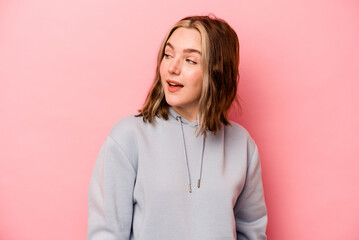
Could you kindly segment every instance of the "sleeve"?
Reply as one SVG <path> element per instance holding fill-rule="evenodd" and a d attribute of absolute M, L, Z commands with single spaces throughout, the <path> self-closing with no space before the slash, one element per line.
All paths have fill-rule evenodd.
<path fill-rule="evenodd" d="M 87 240 L 126 240 L 130 239 L 133 211 L 133 192 L 135 183 L 136 175 L 135 169 L 120 147 L 110 135 L 106 140 L 101 149 L 98 157 L 91 177 L 88 194 L 88 225 Z"/>
<path fill-rule="evenodd" d="M 237 236 L 237 240 L 263 240 L 267 239 L 266 235 L 267 219 L 267 211 L 265 203 L 261 174 L 261 169 L 257 146 L 254 151 L 247 168 L 247 173 L 245 185 L 242 192 L 238 198 L 234 208 L 234 212 L 236 225 Z"/>

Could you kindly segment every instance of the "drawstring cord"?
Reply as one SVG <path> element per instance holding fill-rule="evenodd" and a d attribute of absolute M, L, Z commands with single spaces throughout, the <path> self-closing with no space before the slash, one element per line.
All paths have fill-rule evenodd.
<path fill-rule="evenodd" d="M 189 169 L 188 163 L 187 154 L 185 143 L 184 137 L 183 128 L 181 120 L 181 118 L 182 117 L 178 116 L 176 118 L 179 123 L 180 127 L 181 134 L 182 138 L 183 148 L 184 155 L 186 168 L 187 172 L 187 180 L 190 194 L 192 192 L 191 185 L 191 179 Z"/>
<path fill-rule="evenodd" d="M 186 168 L 187 176 L 187 181 L 190 194 L 192 192 L 191 183 L 191 179 L 190 174 L 186 148 L 184 135 L 182 122 L 181 120 L 181 116 L 177 116 L 176 119 L 179 123 L 182 139 L 184 156 Z M 200 154 L 201 154 L 200 159 L 200 169 L 199 178 L 197 183 L 197 187 L 200 188 L 200 186 L 202 175 L 203 157 L 204 153 L 204 149 L 205 139 L 203 135 L 202 140 L 202 147 Z"/>
<path fill-rule="evenodd" d="M 197 186 L 199 189 L 200 187 L 200 186 L 202 175 L 203 158 L 204 153 L 204 149 L 205 139 L 203 134 L 202 141 L 201 153 L 200 162 L 200 172 L 198 181 Z"/>

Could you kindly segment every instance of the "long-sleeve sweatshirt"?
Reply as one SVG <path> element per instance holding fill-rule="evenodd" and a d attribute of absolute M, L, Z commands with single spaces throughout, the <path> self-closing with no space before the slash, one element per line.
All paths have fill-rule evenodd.
<path fill-rule="evenodd" d="M 144 122 L 142 117 L 128 116 L 117 122 L 111 131 L 101 149 L 92 174 L 88 195 L 88 240 L 201 240 L 266 239 L 267 213 L 263 191 L 260 162 L 256 144 L 244 128 L 233 122 L 227 126 L 223 126 L 216 136 L 209 132 L 206 138 L 201 135 L 196 137 L 197 121 L 191 122 L 182 117 L 173 109 L 169 107 L 169 120 L 157 117 L 153 124 Z M 201 179 L 199 187 L 197 179 Z"/>

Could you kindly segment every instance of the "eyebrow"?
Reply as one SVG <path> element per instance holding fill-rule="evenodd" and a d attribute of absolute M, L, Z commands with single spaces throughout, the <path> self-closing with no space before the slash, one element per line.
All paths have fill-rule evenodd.
<path fill-rule="evenodd" d="M 197 50 L 198 49 L 187 48 L 183 50 L 183 52 L 190 53 L 194 52 L 195 53 L 199 53 L 197 54 L 201 55 L 201 51 Z M 174 47 L 171 43 L 167 42 L 165 46 L 167 46 L 171 48 L 172 49 L 174 49 Z"/>

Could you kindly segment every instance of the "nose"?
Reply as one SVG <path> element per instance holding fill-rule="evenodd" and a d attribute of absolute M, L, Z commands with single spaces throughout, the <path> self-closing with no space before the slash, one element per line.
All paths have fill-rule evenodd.
<path fill-rule="evenodd" d="M 175 59 L 175 57 L 171 62 L 168 69 L 169 73 L 173 74 L 178 75 L 181 73 L 181 64 L 179 59 Z"/>

